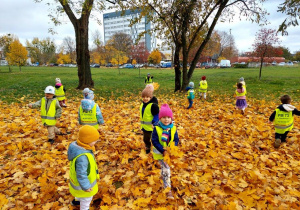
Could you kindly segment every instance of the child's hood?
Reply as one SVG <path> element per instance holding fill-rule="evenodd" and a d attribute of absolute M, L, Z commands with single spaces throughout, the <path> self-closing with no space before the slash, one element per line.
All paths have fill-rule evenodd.
<path fill-rule="evenodd" d="M 72 142 L 69 147 L 68 152 L 68 160 L 71 161 L 76 157 L 81 154 L 86 153 L 91 153 L 91 151 L 89 150 L 87 150 L 83 148 L 78 145 L 77 144 L 76 142 Z"/>
<path fill-rule="evenodd" d="M 242 89 L 237 89 L 238 94 L 239 93 L 243 93 L 245 91 L 243 87 Z"/>
<path fill-rule="evenodd" d="M 281 104 L 278 108 L 282 111 L 290 112 L 294 111 L 295 108 L 296 107 L 290 104 Z"/>
<path fill-rule="evenodd" d="M 88 111 L 92 110 L 93 106 L 94 108 L 95 102 L 92 100 L 86 99 L 82 99 L 84 100 L 81 100 L 81 104 L 82 108 L 84 111 Z"/>

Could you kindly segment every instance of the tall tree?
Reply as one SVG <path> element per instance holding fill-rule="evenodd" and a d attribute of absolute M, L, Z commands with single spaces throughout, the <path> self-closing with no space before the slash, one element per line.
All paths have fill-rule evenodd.
<path fill-rule="evenodd" d="M 276 33 L 276 30 L 272 29 L 261 28 L 256 34 L 256 35 L 253 46 L 254 49 L 253 54 L 254 56 L 259 57 L 260 61 L 260 68 L 259 75 L 259 79 L 261 79 L 261 74 L 263 63 L 267 58 L 275 56 L 279 53 L 278 52 L 275 46 L 275 45 L 280 43 L 279 40 L 279 39 Z"/>
<path fill-rule="evenodd" d="M 287 29 L 290 26 L 297 26 L 299 25 L 298 20 L 300 17 L 300 0 L 286 0 L 278 6 L 278 11 L 286 14 L 287 16 L 287 18 L 281 23 L 279 27 L 279 31 L 286 35 L 288 34 Z"/>
<path fill-rule="evenodd" d="M 153 1 L 149 0 L 127 0 L 125 4 L 120 3 L 121 7 L 130 8 L 142 8 L 141 16 L 148 16 L 148 20 L 153 22 L 157 32 L 173 42 L 174 46 L 174 56 L 173 61 L 175 69 L 175 91 L 180 90 L 184 90 L 188 84 L 192 76 L 197 63 L 201 54 L 209 40 L 216 25 L 219 20 L 233 19 L 238 14 L 245 17 L 250 20 L 259 22 L 263 18 L 265 13 L 260 4 L 265 0 L 204 0 L 200 1 L 194 0 L 168 0 L 170 1 L 160 0 Z M 189 69 L 188 68 L 188 59 L 191 52 L 196 46 L 196 52 L 194 57 L 191 62 Z M 180 68 L 180 54 L 182 54 L 182 71 Z M 198 42 L 200 36 L 202 41 L 198 45 Z"/>
<path fill-rule="evenodd" d="M 18 39 L 15 35 L 9 34 L 5 34 L 7 35 L 0 36 L 0 48 L 4 57 L 7 57 L 7 53 L 9 53 L 9 47 L 12 42 L 16 40 L 18 40 Z M 8 62 L 9 68 L 9 72 L 13 71 L 12 70 L 9 63 Z"/>
<path fill-rule="evenodd" d="M 132 59 L 135 59 L 137 63 L 146 63 L 148 58 L 149 54 L 148 50 L 147 50 L 144 42 L 140 42 L 139 44 L 135 45 L 132 46 L 131 55 Z"/>
<path fill-rule="evenodd" d="M 122 52 L 126 54 L 127 55 L 129 55 L 132 48 L 133 42 L 130 35 L 127 34 L 122 32 L 117 32 L 112 36 L 110 44 L 117 50 Z"/>
<path fill-rule="evenodd" d="M 148 58 L 148 62 L 152 64 L 159 64 L 162 58 L 160 51 L 156 49 L 157 50 L 152 51 L 149 56 Z"/>
<path fill-rule="evenodd" d="M 26 65 L 27 58 L 28 54 L 28 52 L 24 46 L 17 40 L 14 40 L 9 46 L 9 51 L 7 54 L 7 58 L 9 65 L 16 65 L 18 66 L 20 71 L 22 66 Z"/>
<path fill-rule="evenodd" d="M 282 56 L 287 60 L 292 60 L 293 58 L 293 57 L 291 53 L 287 47 L 279 47 L 282 51 L 283 52 Z"/>

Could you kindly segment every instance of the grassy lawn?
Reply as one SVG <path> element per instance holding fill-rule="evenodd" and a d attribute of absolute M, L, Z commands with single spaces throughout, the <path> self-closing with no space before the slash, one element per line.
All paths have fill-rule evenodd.
<path fill-rule="evenodd" d="M 276 99 L 283 94 L 289 94 L 295 100 L 299 100 L 300 92 L 299 80 L 300 78 L 300 67 L 296 66 L 290 67 L 272 67 L 263 67 L 262 74 L 262 79 L 258 80 L 259 68 L 239 69 L 230 68 L 226 69 L 196 69 L 193 76 L 192 80 L 197 88 L 200 80 L 204 74 L 207 78 L 209 89 L 209 95 L 212 96 L 232 95 L 235 90 L 235 84 L 240 77 L 244 77 L 247 87 L 248 97 L 269 100 Z M 13 73 L 8 72 L 8 67 L 0 66 L 0 97 L 2 101 L 9 102 L 17 102 L 19 98 L 24 97 L 25 100 L 33 100 L 38 99 L 43 95 L 43 91 L 46 86 L 55 84 L 55 78 L 59 77 L 67 90 L 67 97 L 72 98 L 81 95 L 81 91 L 75 89 L 78 84 L 77 68 L 49 67 L 23 67 L 20 73 L 17 67 L 13 67 Z M 128 94 L 138 94 L 144 87 L 144 79 L 148 72 L 154 76 L 154 82 L 158 82 L 160 86 L 155 95 L 173 93 L 174 87 L 174 70 L 170 69 L 140 69 L 140 73 L 138 69 L 121 69 L 119 74 L 119 69 L 107 68 L 92 68 L 92 77 L 95 83 L 95 94 L 106 99 L 113 97 L 119 97 Z"/>

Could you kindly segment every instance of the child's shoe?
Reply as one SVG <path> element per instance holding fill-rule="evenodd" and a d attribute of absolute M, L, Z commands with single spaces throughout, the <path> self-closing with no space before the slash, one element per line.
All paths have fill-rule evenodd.
<path fill-rule="evenodd" d="M 55 142 L 54 139 L 49 139 L 48 142 L 52 144 Z"/>
<path fill-rule="evenodd" d="M 275 139 L 274 147 L 277 148 L 279 148 L 281 143 L 281 141 L 278 137 L 277 139 Z"/>
<path fill-rule="evenodd" d="M 146 154 L 149 154 L 151 150 L 150 149 L 146 149 Z"/>
<path fill-rule="evenodd" d="M 170 190 L 167 194 L 167 198 L 170 199 L 172 199 L 173 201 L 174 197 L 175 196 L 173 196 L 171 191 Z"/>
<path fill-rule="evenodd" d="M 67 133 L 65 133 L 59 132 L 61 133 L 57 133 L 57 135 L 67 135 Z"/>
<path fill-rule="evenodd" d="M 80 206 L 80 201 L 76 201 L 74 198 L 71 203 L 71 205 L 76 206 Z"/>
<path fill-rule="evenodd" d="M 64 103 L 63 102 L 62 107 L 66 107 L 68 106 Z"/>

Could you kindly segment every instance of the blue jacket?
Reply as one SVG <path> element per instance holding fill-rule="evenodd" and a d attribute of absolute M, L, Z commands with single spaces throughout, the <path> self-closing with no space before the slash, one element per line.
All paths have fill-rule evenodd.
<path fill-rule="evenodd" d="M 84 111 L 88 111 L 92 110 L 95 105 L 96 107 L 96 116 L 98 124 L 104 124 L 104 120 L 99 106 L 92 100 L 88 99 L 83 99 L 82 101 L 81 99 L 81 104 L 82 108 Z M 80 107 L 78 113 L 78 118 L 79 124 L 81 124 L 80 111 Z"/>
<path fill-rule="evenodd" d="M 155 148 L 161 153 L 165 152 L 164 151 L 163 146 L 160 144 L 158 135 L 155 126 L 152 133 L 152 143 Z M 178 135 L 177 130 L 176 130 L 174 138 L 175 146 L 178 146 L 179 140 L 179 139 Z M 171 136 L 171 130 L 169 130 L 169 136 Z"/>
<path fill-rule="evenodd" d="M 76 161 L 76 176 L 78 181 L 80 185 L 83 190 L 86 190 L 92 187 L 91 186 L 89 179 L 88 181 L 88 173 L 89 163 L 88 159 L 85 155 L 81 155 L 83 156 L 78 157 Z M 92 150 L 87 150 L 79 146 L 76 142 L 72 142 L 69 147 L 68 150 L 68 160 L 71 161 L 76 157 L 81 154 L 84 153 L 91 153 L 94 157 Z"/>
<path fill-rule="evenodd" d="M 195 96 L 194 92 L 189 92 L 189 94 L 187 98 L 192 100 L 196 97 Z M 184 90 L 189 91 L 191 89 L 195 89 L 191 87 L 186 87 L 186 89 Z"/>

